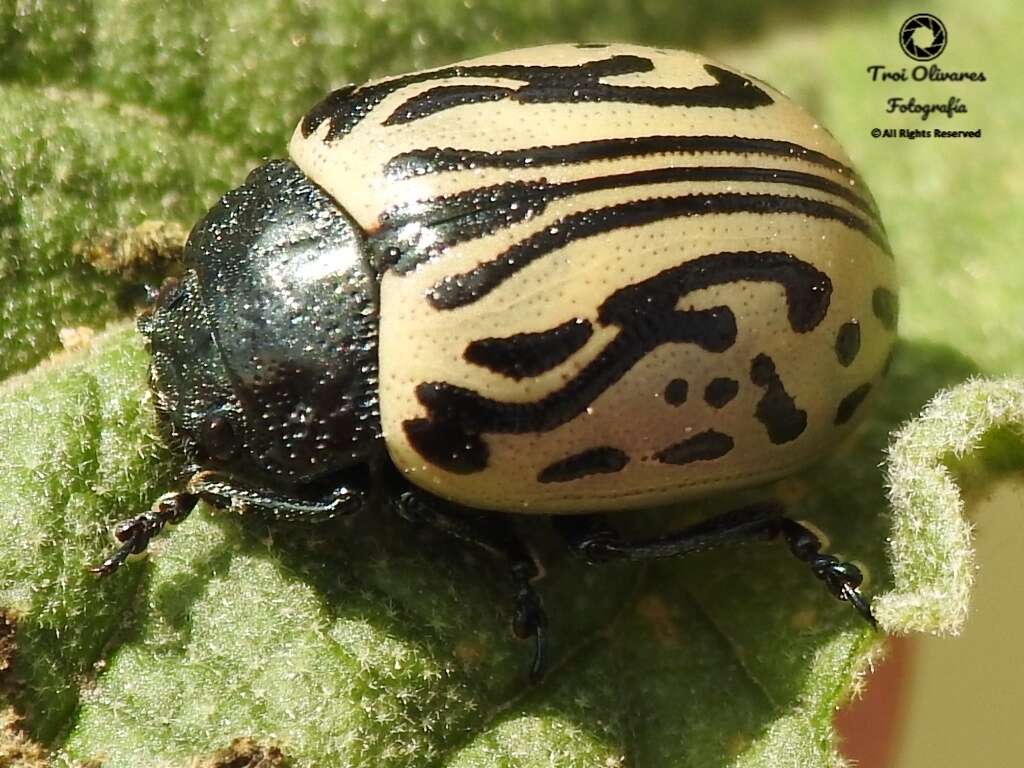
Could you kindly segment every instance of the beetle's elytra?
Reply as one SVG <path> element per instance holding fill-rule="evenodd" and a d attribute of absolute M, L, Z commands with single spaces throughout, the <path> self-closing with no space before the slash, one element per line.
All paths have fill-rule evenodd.
<path fill-rule="evenodd" d="M 123 547 L 96 570 L 111 572 L 164 526 L 187 515 L 198 499 L 238 510 L 312 521 L 362 509 L 380 489 L 401 513 L 505 552 L 516 586 L 515 633 L 538 638 L 534 672 L 540 670 L 545 617 L 530 581 L 537 571 L 497 511 L 553 514 L 575 550 L 589 559 L 661 557 L 777 533 L 830 589 L 870 619 L 856 567 L 821 554 L 818 539 L 768 502 L 654 540 L 626 541 L 590 513 L 652 506 L 770 480 L 803 468 L 847 434 L 886 367 L 895 337 L 897 302 L 894 262 L 874 200 L 835 140 L 795 104 L 765 84 L 695 54 L 630 46 L 555 45 L 512 52 L 336 90 L 300 120 L 285 160 L 269 161 L 221 199 L 189 235 L 185 278 L 164 287 L 139 326 L 150 343 L 152 387 L 162 427 L 185 463 L 185 486 L 116 530 Z"/>

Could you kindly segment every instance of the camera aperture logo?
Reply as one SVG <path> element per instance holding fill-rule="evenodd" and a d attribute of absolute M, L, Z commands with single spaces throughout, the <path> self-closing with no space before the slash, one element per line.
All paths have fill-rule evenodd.
<path fill-rule="evenodd" d="M 906 55 L 918 61 L 929 61 L 935 59 L 945 50 L 947 39 L 947 34 L 945 26 L 939 18 L 929 13 L 918 13 L 907 19 L 900 28 L 899 37 L 901 46 Z"/>
<path fill-rule="evenodd" d="M 906 84 L 946 84 L 963 87 L 987 81 L 984 71 L 946 69 L 934 63 L 920 63 L 912 66 L 868 65 L 866 70 L 872 82 L 889 85 L 895 90 Z M 947 50 L 949 35 L 945 23 L 935 15 L 923 12 L 914 14 L 905 20 L 899 29 L 898 42 L 904 55 L 917 62 L 932 62 Z M 947 92 L 939 98 L 935 98 L 935 88 L 928 88 L 929 94 L 926 98 L 912 93 L 888 94 L 884 102 L 884 114 L 913 116 L 926 123 L 932 116 L 943 116 L 951 120 L 971 113 L 964 92 Z M 981 138 L 981 128 L 966 127 L 961 130 L 930 128 L 873 128 L 870 134 L 876 138 Z"/>

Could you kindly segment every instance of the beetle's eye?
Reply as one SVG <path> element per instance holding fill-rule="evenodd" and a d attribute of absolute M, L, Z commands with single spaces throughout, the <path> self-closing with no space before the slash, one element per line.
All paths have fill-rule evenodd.
<path fill-rule="evenodd" d="M 180 281 L 177 277 L 172 276 L 165 279 L 159 288 L 154 289 L 151 285 L 147 287 L 147 302 L 150 306 L 171 309 L 178 305 L 181 301 L 187 297 L 187 293 Z"/>
<path fill-rule="evenodd" d="M 240 446 L 233 426 L 227 417 L 220 413 L 215 413 L 208 416 L 203 424 L 200 437 L 202 446 L 209 457 L 221 461 L 226 461 L 232 458 L 237 452 Z"/>

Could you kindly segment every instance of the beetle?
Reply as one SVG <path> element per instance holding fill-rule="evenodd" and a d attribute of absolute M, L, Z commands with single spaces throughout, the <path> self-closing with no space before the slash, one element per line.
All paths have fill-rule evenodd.
<path fill-rule="evenodd" d="M 770 481 L 802 469 L 849 434 L 887 365 L 895 338 L 898 305 L 894 261 L 875 201 L 840 146 L 815 120 L 771 86 L 699 55 L 637 46 L 564 44 L 519 50 L 335 90 L 299 121 L 286 159 L 266 161 L 214 206 L 188 236 L 184 277 L 167 282 L 138 322 L 151 350 L 151 387 L 162 433 L 184 462 L 184 485 L 114 530 L 121 547 L 93 570 L 110 574 L 168 524 L 182 521 L 198 502 L 278 519 L 317 521 L 364 510 L 381 494 L 405 518 L 428 524 L 506 556 L 514 586 L 513 631 L 534 641 L 532 675 L 543 670 L 547 618 L 533 583 L 539 569 L 511 528 L 512 513 L 549 515 L 575 553 L 591 562 L 675 556 L 757 538 L 781 537 L 831 592 L 873 623 L 857 566 L 823 553 L 820 539 L 773 502 L 758 503 L 651 539 L 632 540 L 614 531 L 602 514 L 673 503 Z"/>

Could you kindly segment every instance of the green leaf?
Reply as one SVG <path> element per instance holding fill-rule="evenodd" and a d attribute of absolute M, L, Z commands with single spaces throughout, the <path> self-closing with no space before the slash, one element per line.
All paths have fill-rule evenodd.
<path fill-rule="evenodd" d="M 893 631 L 923 631 L 956 634 L 965 623 L 975 564 L 970 544 L 971 530 L 964 516 L 965 505 L 947 463 L 961 469 L 965 458 L 986 458 L 997 449 L 985 442 L 1000 442 L 1001 461 L 1009 458 L 1009 466 L 1019 469 L 1020 439 L 1024 432 L 1024 381 L 1016 379 L 971 381 L 937 396 L 917 419 L 901 429 L 895 436 L 888 458 L 888 481 L 894 512 L 894 526 L 890 543 L 894 588 L 877 599 L 874 608 L 882 626 Z M 975 474 L 990 476 L 998 471 L 998 467 L 975 468 Z"/>
<path fill-rule="evenodd" d="M 0 211 L 0 376 L 27 368 L 56 347 L 60 328 L 102 324 L 126 312 L 117 277 L 99 273 L 76 255 L 74 245 L 109 230 L 131 226 L 147 218 L 194 220 L 231 182 L 240 166 L 238 152 L 200 136 L 180 136 L 161 115 L 140 108 L 120 107 L 103 94 L 58 86 L 30 87 L 19 84 L 0 85 Z"/>
<path fill-rule="evenodd" d="M 892 432 L 940 390 L 979 374 L 1022 374 L 1024 265 L 1014 255 L 1024 224 L 1014 210 L 1024 167 L 1016 136 L 1024 105 L 998 96 L 1013 73 L 992 42 L 1021 19 L 1009 0 L 967 17 L 949 0 L 932 9 L 956 29 L 943 67 L 986 70 L 991 86 L 971 86 L 969 103 L 986 139 L 933 146 L 873 141 L 868 131 L 897 119 L 882 114 L 888 89 L 868 81 L 865 66 L 895 60 L 894 32 L 912 8 L 900 6 L 858 15 L 829 16 L 815 3 L 787 4 L 788 17 L 769 4 L 721 3 L 714 13 L 664 0 L 595 6 L 583 0 L 559 4 L 401 0 L 380 4 L 310 0 L 281 3 L 32 2 L 5 1 L 0 13 L 0 376 L 15 373 L 0 389 L 0 762 L 67 765 L 96 759 L 106 766 L 225 764 L 239 755 L 260 755 L 272 765 L 619 766 L 839 766 L 830 720 L 877 653 L 879 639 L 774 542 L 643 567 L 625 563 L 591 568 L 563 557 L 541 521 L 523 522 L 549 567 L 540 588 L 550 612 L 551 671 L 540 686 L 525 682 L 529 649 L 508 633 L 510 587 L 498 563 L 385 515 L 315 526 L 269 525 L 201 509 L 154 544 L 150 557 L 100 581 L 85 571 L 109 550 L 112 523 L 143 509 L 174 482 L 174 464 L 156 436 L 146 385 L 147 357 L 130 322 L 130 283 L 91 267 L 75 245 L 152 220 L 190 222 L 264 155 L 282 154 L 291 124 L 331 85 L 500 48 L 555 39 L 626 38 L 682 47 L 731 42 L 722 57 L 780 86 L 818 114 L 849 149 L 879 199 L 903 273 L 901 344 L 890 375 L 858 437 L 804 476 L 781 481 L 771 491 L 828 534 L 837 552 L 865 564 L 877 614 L 887 631 L 954 631 L 963 620 L 973 565 L 959 486 L 972 490 L 1023 464 L 1024 391 L 1017 379 L 977 378 L 939 398 L 899 433 L 889 452 L 888 501 L 881 464 Z M 722 511 L 752 496 L 746 494 L 638 517 L 636 526 L 648 529 Z M 113 324 L 84 349 L 38 362 L 57 347 L 60 328 Z M 922 84 L 904 92 L 940 97 L 949 86 Z M 789 32 L 795 15 L 814 16 L 811 26 Z"/>

